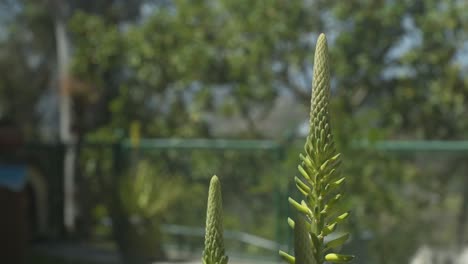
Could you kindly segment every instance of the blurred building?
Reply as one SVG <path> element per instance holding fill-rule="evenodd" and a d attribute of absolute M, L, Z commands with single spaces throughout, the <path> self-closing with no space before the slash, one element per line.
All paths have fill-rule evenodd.
<path fill-rule="evenodd" d="M 53 175 L 61 169 L 61 148 L 48 146 L 49 149 L 45 151 L 41 146 L 25 146 L 20 130 L 13 122 L 5 119 L 0 122 L 0 207 L 3 212 L 0 218 L 0 259 L 6 263 L 21 263 L 26 253 L 28 242 L 37 239 L 44 238 L 60 234 L 62 229 L 61 217 L 62 212 L 60 178 Z"/>

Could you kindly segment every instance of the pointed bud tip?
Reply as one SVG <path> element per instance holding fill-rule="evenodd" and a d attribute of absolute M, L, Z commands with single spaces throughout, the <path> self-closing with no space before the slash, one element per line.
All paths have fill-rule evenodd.
<path fill-rule="evenodd" d="M 327 39 L 325 34 L 324 33 L 320 33 L 319 38 L 318 36 L 317 44 L 321 43 L 325 44 L 327 43 Z"/>
<path fill-rule="evenodd" d="M 213 175 L 210 181 L 210 185 L 219 184 L 219 179 L 217 175 Z"/>

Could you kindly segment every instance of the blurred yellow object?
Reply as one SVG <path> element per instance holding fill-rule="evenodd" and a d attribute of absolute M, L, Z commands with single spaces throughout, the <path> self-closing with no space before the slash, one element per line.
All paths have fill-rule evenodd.
<path fill-rule="evenodd" d="M 132 147 L 136 147 L 139 146 L 140 141 L 141 137 L 141 125 L 140 121 L 136 121 L 132 121 L 132 122 L 130 126 L 130 139 Z"/>

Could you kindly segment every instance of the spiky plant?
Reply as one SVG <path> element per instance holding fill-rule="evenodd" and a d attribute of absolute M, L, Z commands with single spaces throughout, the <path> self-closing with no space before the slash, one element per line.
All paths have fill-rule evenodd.
<path fill-rule="evenodd" d="M 336 230 L 338 224 L 348 217 L 349 212 L 341 213 L 337 212 L 336 203 L 343 197 L 338 188 L 343 184 L 345 178 L 340 176 L 340 154 L 336 150 L 331 132 L 329 112 L 330 76 L 329 72 L 327 42 L 325 35 L 321 34 L 317 41 L 315 53 L 310 118 L 310 130 L 304 147 L 305 155 L 300 154 L 301 162 L 298 168 L 303 178 L 295 177 L 295 184 L 304 197 L 300 203 L 289 197 L 290 204 L 302 215 L 296 217 L 296 221 L 288 219 L 289 225 L 294 228 L 295 244 L 295 256 L 291 256 L 280 250 L 280 254 L 288 263 L 303 264 L 321 264 L 325 262 L 344 263 L 352 260 L 353 256 L 334 253 L 334 249 L 344 244 L 349 237 L 348 233 L 343 234 L 332 240 L 328 241 L 325 239 Z"/>
<path fill-rule="evenodd" d="M 228 264 L 228 258 L 225 254 L 225 251 L 223 237 L 223 227 L 222 196 L 220 183 L 218 177 L 215 175 L 211 178 L 209 190 L 207 212 L 206 220 L 205 243 L 202 259 L 203 264 Z"/>

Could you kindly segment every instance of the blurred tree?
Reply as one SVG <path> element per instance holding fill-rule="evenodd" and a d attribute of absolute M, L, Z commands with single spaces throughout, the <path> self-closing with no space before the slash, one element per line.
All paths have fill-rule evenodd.
<path fill-rule="evenodd" d="M 148 136 L 209 136 L 210 132 L 206 125 L 206 113 L 217 112 L 243 117 L 248 127 L 245 136 L 261 137 L 256 121 L 271 110 L 275 97 L 289 85 L 293 85 L 290 69 L 302 67 L 310 57 L 309 52 L 313 39 L 306 35 L 313 31 L 312 26 L 316 16 L 306 13 L 312 9 L 310 4 L 284 1 L 261 1 L 251 2 L 226 0 L 217 2 L 207 1 L 173 1 L 166 5 L 147 6 L 153 15 L 143 18 L 142 22 L 128 28 L 107 23 L 100 17 L 77 14 L 72 25 L 77 39 L 81 39 L 75 59 L 75 71 L 79 78 L 89 81 L 104 91 L 119 89 L 119 94 L 111 104 L 111 110 L 114 114 L 113 126 L 125 128 L 131 118 L 144 120 L 144 133 Z M 117 66 L 118 70 L 112 72 L 119 77 L 119 83 L 103 83 L 104 75 Z M 121 64 L 109 63 L 109 59 L 122 58 Z M 109 40 L 117 37 L 121 42 Z"/>
<path fill-rule="evenodd" d="M 2 20 L 0 44 L 0 114 L 4 116 L 8 116 L 16 121 L 29 134 L 34 133 L 36 119 L 33 114 L 35 105 L 41 93 L 49 86 L 55 60 L 49 59 L 55 56 L 55 43 L 53 35 L 54 31 L 52 18 L 47 16 L 44 9 L 37 9 L 35 2 L 26 3 L 22 5 L 14 1 L 1 1 L 0 6 Z"/>
<path fill-rule="evenodd" d="M 10 117 L 20 124 L 25 131 L 29 139 L 39 134 L 38 125 L 40 114 L 44 115 L 44 111 L 51 113 L 50 108 L 58 104 L 53 98 L 55 93 L 57 76 L 56 61 L 56 46 L 54 20 L 58 13 L 58 3 L 62 4 L 65 8 L 65 17 L 66 21 L 76 10 L 82 10 L 102 16 L 111 21 L 135 21 L 139 16 L 140 8 L 143 4 L 144 0 L 118 1 L 94 1 L 90 0 L 80 1 L 67 1 L 41 0 L 37 1 L 27 0 L 0 0 L 1 27 L 0 46 L 0 115 Z M 49 109 L 39 109 L 38 102 L 43 102 Z M 56 123 L 59 121 L 47 119 L 48 122 Z M 76 111 L 79 115 L 79 103 Z M 78 89 L 83 87 L 77 83 Z M 50 124 L 55 127 L 58 124 Z"/>
<path fill-rule="evenodd" d="M 379 1 L 360 0 L 338 1 L 236 0 L 88 1 L 69 1 L 70 14 L 77 9 L 70 24 L 74 49 L 73 65 L 77 121 L 83 133 L 90 132 L 94 138 L 107 139 L 118 129 L 127 129 L 132 120 L 142 120 L 142 135 L 149 137 L 213 137 L 209 123 L 212 115 L 239 116 L 246 122 L 247 128 L 239 137 L 263 137 L 258 121 L 270 112 L 277 98 L 291 94 L 300 104 L 308 105 L 311 77 L 313 41 L 319 31 L 327 32 L 330 42 L 333 98 L 334 130 L 345 155 L 354 158 L 346 168 L 350 174 L 363 177 L 349 177 L 351 191 L 363 207 L 359 222 L 376 223 L 375 219 L 388 219 L 404 213 L 403 218 L 414 221 L 402 230 L 397 222 L 384 221 L 376 226 L 368 225 L 377 237 L 385 237 L 392 230 L 393 237 L 377 240 L 377 252 L 386 248 L 402 248 L 401 252 L 377 260 L 382 263 L 403 262 L 412 251 L 412 246 L 402 247 L 400 238 L 425 231 L 418 228 L 417 202 L 411 203 L 403 210 L 397 205 L 411 200 L 413 194 L 402 197 L 400 186 L 411 183 L 435 192 L 447 185 L 451 177 L 433 177 L 436 188 L 427 186 L 428 177 L 416 177 L 415 167 L 400 166 L 375 155 L 358 155 L 348 146 L 353 139 L 407 138 L 412 139 L 465 139 L 468 128 L 467 113 L 468 81 L 466 75 L 468 9 L 466 1 L 453 0 Z M 2 111 L 12 114 L 26 126 L 34 127 L 33 107 L 42 91 L 53 80 L 55 47 L 50 1 L 20 1 L 2 0 L 5 34 L 0 39 L 0 102 Z M 392 191 L 378 192 L 388 185 L 393 186 Z M 464 223 L 466 216 L 460 215 L 460 231 Z"/>
<path fill-rule="evenodd" d="M 311 74 L 312 48 L 314 36 L 320 31 L 328 32 L 330 37 L 334 100 L 332 112 L 337 116 L 333 125 L 343 148 L 349 156 L 355 157 L 346 169 L 354 175 L 366 175 L 364 179 L 360 177 L 348 177 L 353 181 L 351 189 L 360 205 L 369 199 L 358 220 L 369 225 L 360 227 L 360 231 L 373 231 L 375 235 L 373 257 L 381 263 L 389 263 L 405 261 L 417 245 L 416 240 L 420 235 L 427 239 L 417 223 L 422 220 L 414 214 L 419 203 L 408 204 L 404 211 L 398 205 L 416 195 L 402 196 L 398 186 L 415 183 L 427 189 L 426 179 L 413 177 L 414 168 L 396 165 L 394 160 L 373 155 L 356 155 L 348 145 L 355 139 L 409 138 L 414 139 L 452 139 L 465 137 L 468 123 L 462 118 L 467 112 L 466 100 L 468 95 L 467 80 L 462 74 L 468 69 L 462 64 L 466 51 L 466 3 L 462 1 L 369 1 L 363 0 L 341 1 L 188 1 L 178 0 L 161 7 L 148 7 L 152 15 L 145 17 L 138 24 L 128 27 L 116 27 L 95 16 L 92 20 L 84 14 L 75 17 L 76 28 L 83 45 L 79 46 L 87 56 L 75 57 L 80 80 L 92 75 L 98 85 L 104 78 L 93 69 L 110 65 L 115 68 L 116 63 L 108 63 L 109 59 L 118 59 L 120 83 L 119 93 L 111 102 L 112 117 L 105 127 L 127 127 L 132 118 L 144 120 L 144 134 L 148 136 L 211 136 L 206 115 L 212 113 L 241 116 L 248 125 L 246 137 L 262 137 L 257 121 L 270 111 L 276 98 L 290 93 L 301 103 L 308 105 Z M 391 217 L 412 220 L 404 229 L 398 229 L 398 222 L 376 220 Z M 412 232 L 414 240 L 407 240 L 406 246 L 401 247 L 401 238 Z M 395 187 L 394 191 L 376 192 L 383 184 Z M 100 21 L 98 26 L 80 27 L 93 20 Z M 387 254 L 381 254 L 386 248 L 401 249 Z M 442 184 L 449 177 L 435 177 Z M 113 54 L 99 58 L 100 52 Z M 356 162 L 359 157 L 367 157 L 361 162 Z M 100 87 L 106 89 L 106 84 L 101 82 Z M 370 164 L 357 167 L 353 164 Z"/>
<path fill-rule="evenodd" d="M 468 91 L 467 65 L 463 63 L 467 55 L 466 50 L 468 17 L 465 11 L 467 7 L 466 1 L 323 1 L 321 10 L 329 10 L 332 17 L 325 26 L 326 30 L 337 33 L 332 45 L 332 67 L 337 96 L 335 112 L 341 116 L 340 121 L 334 123 L 344 145 L 353 138 L 370 139 L 452 139 L 466 138 L 467 124 L 466 120 Z M 355 196 L 362 213 L 357 219 L 357 223 L 366 225 L 373 233 L 374 238 L 371 244 L 374 248 L 373 261 L 381 263 L 397 263 L 406 261 L 419 243 L 440 243 L 441 237 L 436 238 L 421 228 L 422 222 L 448 232 L 446 222 L 441 226 L 433 222 L 431 217 L 427 217 L 431 209 L 442 205 L 430 205 L 431 193 L 446 200 L 448 182 L 463 163 L 458 157 L 447 162 L 443 170 L 433 173 L 422 168 L 428 165 L 399 163 L 394 157 L 386 158 L 379 155 L 360 155 L 347 147 L 349 156 L 355 157 L 347 169 L 352 174 L 360 177 L 348 177 L 353 183 L 350 191 L 363 194 Z M 461 221 L 467 216 L 461 217 L 460 226 L 467 225 Z M 458 236 L 462 229 L 455 231 Z M 427 210 L 425 216 L 420 211 Z"/>
<path fill-rule="evenodd" d="M 463 1 L 444 0 L 444 1 L 349 1 L 342 3 L 331 1 L 329 4 L 336 20 L 330 26 L 330 30 L 338 28 L 333 53 L 336 84 L 343 106 L 347 113 L 358 114 L 364 109 L 374 108 L 379 114 L 374 121 L 377 127 L 390 129 L 389 136 L 395 138 L 428 139 L 451 139 L 460 138 L 466 135 L 467 122 L 461 121 L 461 117 L 467 110 L 463 103 L 468 96 L 467 79 L 463 75 L 467 68 L 461 64 L 466 56 L 465 45 L 468 38 L 466 31 L 468 19 L 464 11 L 467 4 Z"/>
<path fill-rule="evenodd" d="M 464 122 L 447 112 L 459 115 L 464 114 L 463 99 L 467 96 L 461 64 L 463 57 L 466 17 L 463 12 L 465 3 L 458 1 L 346 1 L 261 1 L 249 2 L 226 0 L 215 2 L 178 0 L 165 5 L 147 5 L 146 9 L 150 16 L 144 16 L 135 26 L 115 25 L 98 16 L 92 17 L 90 22 L 85 14 L 75 16 L 74 29 L 78 43 L 75 63 L 78 76 L 105 90 L 121 90 L 110 108 L 129 118 L 141 118 L 147 122 L 144 129 L 148 135 L 166 136 L 175 134 L 169 127 L 190 127 L 203 122 L 203 113 L 215 111 L 240 114 L 247 122 L 249 133 L 259 136 L 255 121 L 270 111 L 276 97 L 292 92 L 300 102 L 308 104 L 308 92 L 311 75 L 311 52 L 315 33 L 319 31 L 331 31 L 334 85 L 338 97 L 336 111 L 351 116 L 364 116 L 364 130 L 387 128 L 391 131 L 383 134 L 391 137 L 432 138 L 446 138 L 461 137 L 455 131 L 466 131 Z M 103 83 L 110 70 L 117 67 L 115 83 Z M 180 131 L 181 135 L 209 134 L 205 127 L 198 132 Z M 417 108 L 412 105 L 423 102 L 423 106 Z M 102 23 L 96 31 L 92 32 L 97 23 Z"/>

